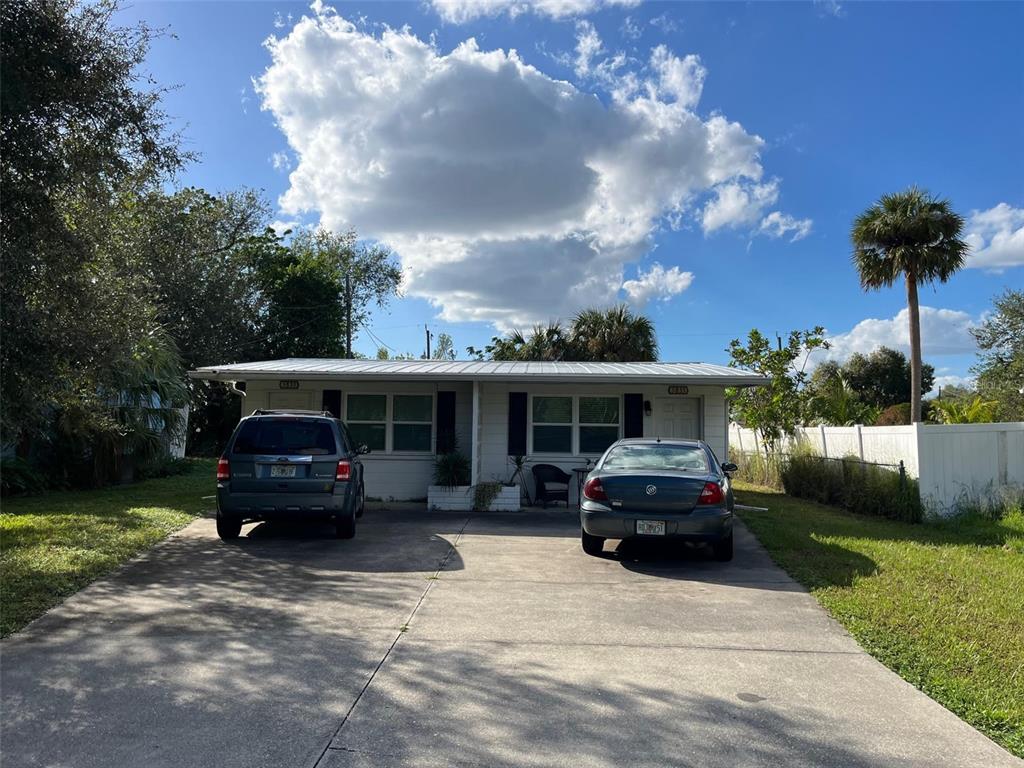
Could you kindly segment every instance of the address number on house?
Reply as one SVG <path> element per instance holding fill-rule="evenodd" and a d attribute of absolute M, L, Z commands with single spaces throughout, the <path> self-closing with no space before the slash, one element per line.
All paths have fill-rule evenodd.
<path fill-rule="evenodd" d="M 675 386 L 668 386 L 668 395 L 687 395 L 689 392 L 688 386 L 677 385 Z"/>
<path fill-rule="evenodd" d="M 279 380 L 279 389 L 299 389 L 299 380 Z"/>

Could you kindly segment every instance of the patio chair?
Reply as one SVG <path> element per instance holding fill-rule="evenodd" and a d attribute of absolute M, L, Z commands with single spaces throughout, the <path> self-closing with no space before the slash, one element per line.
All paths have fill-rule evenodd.
<path fill-rule="evenodd" d="M 533 466 L 531 471 L 534 477 L 536 489 L 535 497 L 545 509 L 548 501 L 562 501 L 569 507 L 569 484 L 572 476 L 553 465 L 547 464 L 539 464 Z"/>

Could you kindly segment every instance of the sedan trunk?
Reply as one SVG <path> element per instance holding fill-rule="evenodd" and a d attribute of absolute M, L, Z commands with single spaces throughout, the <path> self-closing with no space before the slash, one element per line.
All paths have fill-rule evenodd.
<path fill-rule="evenodd" d="M 706 483 L 712 478 L 704 473 L 695 473 L 691 476 L 675 471 L 651 471 L 641 474 L 630 471 L 619 473 L 612 471 L 603 471 L 599 477 L 612 509 L 629 513 L 686 513 L 693 510 Z"/>

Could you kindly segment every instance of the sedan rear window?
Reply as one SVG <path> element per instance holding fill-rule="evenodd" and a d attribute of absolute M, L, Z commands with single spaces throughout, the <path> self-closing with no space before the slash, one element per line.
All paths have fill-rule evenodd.
<path fill-rule="evenodd" d="M 233 453 L 245 455 L 254 454 L 331 455 L 337 452 L 336 442 L 333 430 L 327 422 L 319 420 L 281 419 L 251 419 L 244 423 L 234 443 Z"/>
<path fill-rule="evenodd" d="M 705 473 L 709 471 L 707 456 L 701 447 L 663 444 L 637 444 L 618 446 L 609 451 L 602 464 L 602 468 L 621 470 L 675 470 L 700 472 Z"/>

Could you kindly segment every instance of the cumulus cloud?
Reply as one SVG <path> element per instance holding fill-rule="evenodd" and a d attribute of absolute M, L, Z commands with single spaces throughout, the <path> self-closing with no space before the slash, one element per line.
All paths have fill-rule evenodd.
<path fill-rule="evenodd" d="M 406 29 L 370 33 L 323 7 L 311 17 L 303 17 L 287 35 L 267 40 L 273 63 L 255 83 L 264 109 L 271 111 L 290 145 L 294 166 L 280 204 L 284 218 L 318 214 L 323 225 L 336 229 L 355 225 L 362 235 L 389 243 L 402 258 L 408 294 L 431 300 L 446 320 L 485 320 L 504 328 L 569 314 L 584 306 L 613 302 L 623 297 L 624 268 L 650 251 L 651 236 L 663 222 L 697 214 L 708 194 L 716 196 L 705 229 L 759 223 L 763 211 L 778 195 L 777 181 L 762 183 L 761 138 L 717 112 L 705 120 L 694 111 L 705 73 L 696 57 L 676 57 L 666 49 L 655 51 L 646 67 L 629 68 L 623 59 L 602 60 L 590 67 L 611 82 L 607 103 L 524 62 L 515 51 L 482 50 L 472 38 L 446 53 Z M 733 188 L 743 195 L 745 213 L 731 212 Z"/>
<path fill-rule="evenodd" d="M 807 236 L 811 231 L 813 224 L 812 219 L 796 219 L 790 215 L 777 211 L 773 211 L 762 220 L 758 230 L 759 233 L 774 238 L 782 238 L 793 232 L 790 242 L 795 242 Z"/>
<path fill-rule="evenodd" d="M 554 19 L 562 19 L 583 16 L 607 7 L 632 7 L 638 5 L 641 0 L 430 0 L 431 5 L 445 22 L 460 24 L 482 17 L 507 14 L 513 18 L 526 13 L 532 13 Z"/>
<path fill-rule="evenodd" d="M 966 262 L 967 267 L 988 269 L 998 271 L 1011 267 L 1024 265 L 1024 208 L 1015 208 L 1004 202 L 984 211 L 973 211 L 968 220 L 965 240 L 971 247 L 972 251 Z"/>
<path fill-rule="evenodd" d="M 667 301 L 687 289 L 693 281 L 694 277 L 693 273 L 681 271 L 679 267 L 674 266 L 666 270 L 660 263 L 655 262 L 647 272 L 640 271 L 635 279 L 626 280 L 621 287 L 631 303 L 640 309 L 652 300 Z"/>
<path fill-rule="evenodd" d="M 574 70 L 578 78 L 585 78 L 590 74 L 593 61 L 603 50 L 602 42 L 593 24 L 585 20 L 581 20 L 576 23 L 577 34 L 576 39 L 576 55 L 574 63 Z"/>
<path fill-rule="evenodd" d="M 762 184 L 731 182 L 717 186 L 715 197 L 708 202 L 703 209 L 702 222 L 703 231 L 707 234 L 723 227 L 733 227 L 748 226 L 756 223 L 761 219 L 764 209 L 778 201 L 778 182 L 773 180 Z"/>
<path fill-rule="evenodd" d="M 856 352 L 867 354 L 883 345 L 909 354 L 909 311 L 905 307 L 893 317 L 885 319 L 866 319 L 860 322 L 849 331 L 830 337 L 831 347 L 827 357 L 838 360 L 844 360 Z M 920 306 L 920 315 L 922 350 L 922 357 L 964 354 L 970 354 L 977 350 L 976 343 L 969 330 L 979 322 L 964 311 Z"/>
<path fill-rule="evenodd" d="M 291 169 L 291 159 L 287 152 L 273 152 L 269 160 L 274 169 L 282 172 L 286 172 Z"/>

